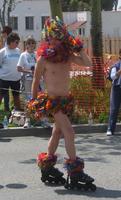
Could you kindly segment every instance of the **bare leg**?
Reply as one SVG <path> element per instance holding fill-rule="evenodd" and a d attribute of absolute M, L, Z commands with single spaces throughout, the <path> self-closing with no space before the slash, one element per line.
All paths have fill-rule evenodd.
<path fill-rule="evenodd" d="M 74 141 L 74 131 L 71 124 L 69 119 L 68 119 L 67 115 L 64 114 L 60 111 L 54 115 L 54 118 L 56 123 L 60 129 L 64 136 L 65 141 L 65 145 L 66 151 L 68 155 L 71 160 L 75 160 L 76 158 L 76 153 Z"/>
<path fill-rule="evenodd" d="M 55 122 L 52 132 L 52 135 L 49 140 L 48 145 L 48 154 L 53 154 L 51 155 L 55 154 L 55 152 L 58 146 L 60 137 L 61 137 L 62 133 L 60 129 Z"/>

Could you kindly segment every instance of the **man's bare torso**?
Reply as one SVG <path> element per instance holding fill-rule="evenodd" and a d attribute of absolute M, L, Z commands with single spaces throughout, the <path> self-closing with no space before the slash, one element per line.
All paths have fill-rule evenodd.
<path fill-rule="evenodd" d="M 68 61 L 69 62 L 54 63 L 45 61 L 44 64 L 44 78 L 48 94 L 50 95 L 59 96 L 65 96 L 69 94 L 69 87 L 70 83 L 69 85 L 70 77 L 69 75 L 70 71 L 70 62 Z"/>
<path fill-rule="evenodd" d="M 42 77 L 43 75 L 47 90 L 47 91 L 49 95 L 60 96 L 66 96 L 69 94 L 70 84 L 69 85 L 70 80 L 70 76 L 71 64 L 74 63 L 80 66 L 91 66 L 91 62 L 89 58 L 85 53 L 83 50 L 82 50 L 78 56 L 78 54 L 74 55 L 76 54 L 71 55 L 68 61 L 69 62 L 55 62 L 57 63 L 47 61 L 47 60 L 41 57 L 40 58 L 37 63 L 35 70 L 32 87 L 32 97 L 35 98 L 37 97 L 39 82 L 40 84 L 41 75 Z"/>

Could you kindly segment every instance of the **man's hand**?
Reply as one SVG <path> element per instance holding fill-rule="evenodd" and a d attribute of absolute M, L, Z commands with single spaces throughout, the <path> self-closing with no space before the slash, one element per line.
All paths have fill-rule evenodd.
<path fill-rule="evenodd" d="M 121 69 L 116 72 L 116 77 L 119 77 L 121 74 Z"/>

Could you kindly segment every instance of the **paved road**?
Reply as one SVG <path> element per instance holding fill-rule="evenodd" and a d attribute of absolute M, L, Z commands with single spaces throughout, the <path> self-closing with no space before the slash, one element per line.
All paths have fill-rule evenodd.
<path fill-rule="evenodd" d="M 85 159 L 85 172 L 96 178 L 95 179 L 95 183 L 97 186 L 97 192 L 86 192 L 66 190 L 63 186 L 45 186 L 40 180 L 40 171 L 36 165 L 36 161 L 35 161 L 37 153 L 42 151 L 46 151 L 47 142 L 48 138 L 31 136 L 27 137 L 12 137 L 8 138 L 1 137 L 0 140 L 0 200 L 57 200 L 55 199 L 62 200 L 95 200 L 99 199 L 104 200 L 121 200 L 121 133 L 114 136 L 108 137 L 103 133 L 95 133 L 91 134 L 81 134 L 76 136 L 76 145 L 79 156 Z M 57 166 L 63 171 L 64 170 L 62 167 L 63 159 L 66 155 L 64 147 L 64 142 L 62 138 L 60 145 L 58 149 L 58 153 L 59 157 Z"/>

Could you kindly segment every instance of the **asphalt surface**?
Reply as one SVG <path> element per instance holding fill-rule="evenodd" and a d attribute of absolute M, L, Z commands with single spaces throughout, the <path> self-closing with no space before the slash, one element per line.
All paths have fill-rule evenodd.
<path fill-rule="evenodd" d="M 54 199 L 63 200 L 95 200 L 99 199 L 104 200 L 121 200 L 121 132 L 119 132 L 114 136 L 107 136 L 103 133 L 77 134 L 75 142 L 77 151 L 77 155 L 85 159 L 85 172 L 95 178 L 95 183 L 97 187 L 96 192 L 71 190 L 66 190 L 63 186 L 51 185 L 46 185 L 41 182 L 40 177 L 40 171 L 36 164 L 36 158 L 38 153 L 44 151 L 46 152 L 47 146 L 48 137 L 39 136 L 19 137 L 0 137 L 0 200 L 56 200 Z M 57 167 L 64 172 L 66 177 L 66 173 L 63 167 L 63 161 L 66 156 L 64 145 L 64 141 L 65 140 L 61 139 L 57 153 L 58 153 L 58 158 Z"/>

